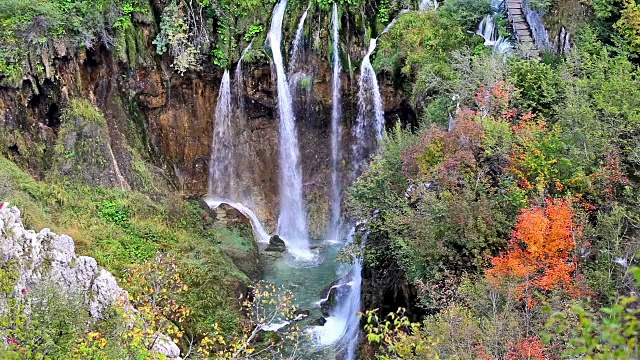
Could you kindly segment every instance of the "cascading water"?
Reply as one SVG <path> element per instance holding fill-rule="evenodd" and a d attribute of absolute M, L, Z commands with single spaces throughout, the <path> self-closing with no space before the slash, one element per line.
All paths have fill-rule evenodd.
<path fill-rule="evenodd" d="M 280 120 L 280 148 L 279 152 L 280 162 L 280 213 L 278 221 L 278 233 L 287 243 L 288 249 L 295 257 L 310 258 L 312 254 L 309 250 L 309 242 L 307 228 L 306 210 L 303 200 L 302 175 L 297 135 L 290 91 L 287 81 L 281 49 L 282 31 L 282 26 L 286 8 L 287 0 L 281 0 L 274 8 L 270 30 L 268 34 L 268 38 L 277 75 L 278 108 Z"/>
<path fill-rule="evenodd" d="M 235 145 L 233 140 L 235 137 L 232 121 L 231 90 L 229 70 L 225 70 L 220 87 L 214 117 L 214 135 L 212 141 L 209 169 L 208 188 L 209 194 L 224 198 L 235 198 L 237 194 L 234 181 L 237 177 L 235 166 Z"/>
<path fill-rule="evenodd" d="M 501 54 L 506 52 L 510 50 L 512 46 L 508 39 L 506 39 L 498 34 L 495 23 L 495 15 L 491 14 L 486 16 L 479 25 L 478 29 L 476 30 L 476 34 L 482 36 L 485 41 L 483 45 L 493 47 L 495 52 Z"/>
<path fill-rule="evenodd" d="M 331 220 L 329 234 L 329 239 L 335 240 L 339 240 L 341 211 L 342 191 L 339 166 L 340 164 L 341 153 L 340 149 L 342 133 L 340 122 L 341 118 L 341 66 L 339 52 L 339 28 L 338 7 L 334 2 L 332 19 L 333 25 L 333 48 L 332 65 L 333 69 L 332 80 L 332 113 L 331 128 L 332 130 L 331 141 Z"/>
<path fill-rule="evenodd" d="M 544 13 L 541 13 L 530 8 L 530 0 L 525 0 L 522 7 L 528 24 L 532 34 L 536 48 L 543 51 L 551 49 L 551 43 L 549 38 L 549 34 L 547 30 L 544 25 L 543 19 Z"/>
<path fill-rule="evenodd" d="M 379 139 L 383 138 L 384 130 L 384 114 L 382 100 L 376 74 L 370 61 L 370 57 L 377 45 L 377 38 L 370 40 L 370 45 L 367 53 L 361 63 L 358 98 L 358 113 L 354 130 L 355 142 L 352 148 L 353 156 L 353 176 L 361 175 L 362 165 L 366 163 L 367 157 L 376 151 Z"/>
<path fill-rule="evenodd" d="M 248 207 L 240 203 L 235 202 L 228 200 L 219 199 L 211 196 L 203 197 L 208 206 L 213 210 L 224 203 L 229 205 L 236 209 L 246 216 L 251 222 L 253 230 L 256 236 L 257 242 L 268 243 L 271 237 L 262 224 L 255 213 Z"/>
<path fill-rule="evenodd" d="M 253 44 L 254 39 L 252 39 L 248 46 L 243 50 L 237 64 L 235 72 L 234 80 L 236 92 L 236 106 L 239 113 L 244 113 L 244 89 L 243 64 L 243 59 L 246 54 L 251 48 Z"/>
<path fill-rule="evenodd" d="M 242 197 L 241 190 L 239 186 L 239 172 L 236 166 L 238 149 L 244 146 L 236 147 L 233 140 L 238 135 L 233 123 L 233 111 L 230 78 L 229 70 L 225 70 L 221 83 L 214 116 L 214 134 L 212 142 L 209 170 L 208 188 L 209 196 L 204 199 L 212 209 L 223 203 L 227 203 L 238 210 L 250 219 L 257 241 L 268 242 L 270 237 L 258 218 L 250 208 L 234 200 Z M 238 91 L 240 87 L 236 84 Z M 238 76 L 238 69 L 235 74 Z"/>
<path fill-rule="evenodd" d="M 345 360 L 352 360 L 356 358 L 359 327 L 360 319 L 358 313 L 361 307 L 362 265 L 361 259 L 355 257 L 353 265 L 344 267 L 339 269 L 340 281 L 329 289 L 329 293 L 334 290 L 336 295 L 335 300 L 336 307 L 331 310 L 330 315 L 323 326 L 318 326 L 313 329 L 312 333 L 318 345 L 322 346 L 334 346 L 338 352 L 345 353 Z M 347 244 L 351 243 L 354 239 L 356 227 L 352 227 L 347 236 Z M 324 298 L 321 303 L 328 300 Z"/>
<path fill-rule="evenodd" d="M 298 24 L 291 54 L 291 59 L 289 64 L 289 68 L 290 74 L 296 70 L 296 66 L 300 60 L 301 46 L 302 41 L 304 32 L 304 25 L 309 11 L 311 7 L 312 3 L 310 2 L 304 13 L 303 13 Z"/>
<path fill-rule="evenodd" d="M 420 3 L 419 7 L 419 11 L 422 12 L 433 10 L 437 9 L 439 6 L 439 4 L 437 0 L 422 0 Z"/>
<path fill-rule="evenodd" d="M 361 305 L 362 265 L 361 259 L 355 257 L 353 265 L 347 268 L 346 275 L 343 268 L 341 280 L 335 288 L 336 294 L 336 305 L 331 311 L 324 326 L 318 326 L 312 331 L 320 346 L 336 345 L 340 352 L 344 352 L 347 360 L 356 359 L 357 345 L 360 320 L 358 314 Z M 369 156 L 377 151 L 379 142 L 384 136 L 384 113 L 382 101 L 376 74 L 371 63 L 370 58 L 377 45 L 377 39 L 371 39 L 369 48 L 361 64 L 358 99 L 358 114 L 354 131 L 355 143 L 353 147 L 352 165 L 354 178 L 360 175 L 361 171 Z M 357 227 L 353 226 L 347 237 L 347 244 L 351 244 Z M 395 24 L 395 18 L 381 34 L 385 33 Z"/>

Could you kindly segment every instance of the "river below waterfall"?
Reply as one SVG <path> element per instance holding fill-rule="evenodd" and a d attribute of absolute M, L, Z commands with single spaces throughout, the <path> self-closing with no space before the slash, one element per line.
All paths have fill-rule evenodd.
<path fill-rule="evenodd" d="M 323 316 L 320 305 L 322 300 L 327 297 L 328 291 L 333 287 L 351 288 L 359 293 L 360 289 L 359 282 L 355 285 L 351 277 L 361 277 L 351 275 L 354 265 L 341 263 L 336 261 L 340 248 L 344 246 L 343 242 L 327 241 L 312 241 L 311 245 L 317 255 L 316 261 L 312 263 L 300 263 L 286 253 L 277 259 L 267 253 L 267 264 L 263 280 L 291 290 L 295 297 L 295 304 L 302 310 L 309 310 L 310 314 L 299 322 L 305 333 L 301 347 L 304 359 L 323 360 L 336 359 L 337 353 L 345 353 L 338 358 L 354 358 L 347 355 L 349 346 L 357 336 L 357 332 L 353 334 L 349 331 L 353 324 L 358 322 L 357 309 L 353 309 L 352 314 L 348 305 L 349 291 L 336 292 L 337 297 L 329 316 Z M 325 319 L 326 323 L 322 326 L 318 325 L 318 319 Z M 356 300 L 359 306 L 359 295 Z"/>

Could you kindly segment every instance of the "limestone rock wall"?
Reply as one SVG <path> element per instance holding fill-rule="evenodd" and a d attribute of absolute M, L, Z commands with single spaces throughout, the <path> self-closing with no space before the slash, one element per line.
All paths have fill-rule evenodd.
<path fill-rule="evenodd" d="M 84 297 L 87 309 L 94 319 L 101 319 L 105 310 L 117 301 L 122 301 L 128 307 L 128 293 L 117 284 L 116 280 L 112 274 L 99 266 L 94 258 L 76 255 L 73 239 L 68 236 L 56 234 L 47 229 L 37 232 L 25 229 L 22 223 L 19 209 L 15 207 L 5 207 L 0 210 L 0 257 L 3 262 L 12 264 L 18 272 L 18 278 L 14 286 L 13 296 L 17 298 L 32 289 L 44 284 L 56 286 L 65 293 L 76 294 Z M 171 359 L 180 359 L 180 350 L 171 339 L 158 333 L 158 337 L 154 344 L 154 351 L 164 354 Z"/>

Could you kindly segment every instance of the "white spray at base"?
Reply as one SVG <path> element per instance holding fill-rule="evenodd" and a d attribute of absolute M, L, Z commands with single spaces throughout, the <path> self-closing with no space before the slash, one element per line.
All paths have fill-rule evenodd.
<path fill-rule="evenodd" d="M 268 39 L 272 53 L 273 62 L 277 73 L 277 85 L 278 107 L 280 122 L 279 132 L 280 136 L 279 147 L 280 179 L 279 183 L 280 197 L 280 212 L 278 222 L 278 235 L 288 243 L 288 250 L 293 256 L 303 259 L 313 259 L 313 254 L 310 250 L 307 226 L 307 219 L 306 208 L 303 200 L 302 175 L 297 135 L 290 91 L 287 81 L 281 49 L 282 33 L 282 25 L 288 0 L 282 0 L 274 7 L 270 31 L 268 35 Z"/>
<path fill-rule="evenodd" d="M 362 263 L 360 258 L 354 258 L 354 264 L 343 270 L 340 282 L 329 289 L 329 293 L 326 298 L 319 302 L 327 301 L 332 291 L 336 292 L 335 306 L 330 312 L 330 316 L 326 318 L 326 323 L 322 326 L 316 326 L 310 331 L 318 346 L 322 347 L 333 346 L 340 352 L 344 352 L 346 360 L 352 360 L 356 358 L 360 322 L 360 318 L 358 314 L 361 308 L 362 268 Z M 348 235 L 347 244 L 352 243 L 356 227 L 352 227 Z"/>

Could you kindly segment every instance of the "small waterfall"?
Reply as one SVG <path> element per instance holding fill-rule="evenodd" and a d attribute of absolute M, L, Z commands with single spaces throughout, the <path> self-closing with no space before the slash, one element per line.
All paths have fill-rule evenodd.
<path fill-rule="evenodd" d="M 379 88 L 375 71 L 372 66 L 370 61 L 370 57 L 377 45 L 377 39 L 371 39 L 368 51 L 361 64 L 359 84 L 358 101 L 358 113 L 354 130 L 355 140 L 352 150 L 353 154 L 353 168 L 354 176 L 359 176 L 363 165 L 366 161 L 369 155 L 373 154 L 377 149 L 378 141 L 384 136 L 384 114 L 381 94 Z"/>
<path fill-rule="evenodd" d="M 301 45 L 304 32 L 304 25 L 309 11 L 311 7 L 312 3 L 310 2 L 305 11 L 301 17 L 297 27 L 296 33 L 291 54 L 290 62 L 289 67 L 289 72 L 290 74 L 296 70 L 296 66 L 300 59 L 301 51 L 300 47 Z"/>
<path fill-rule="evenodd" d="M 311 255 L 307 230 L 307 220 L 305 206 L 303 200 L 302 175 L 297 135 L 290 91 L 287 81 L 281 49 L 282 31 L 282 26 L 286 8 L 287 0 L 281 0 L 274 8 L 270 30 L 268 34 L 268 38 L 277 74 L 278 107 L 280 120 L 280 182 L 279 186 L 280 192 L 280 213 L 278 221 L 278 232 L 281 237 L 288 242 L 288 249 L 294 256 L 309 258 Z"/>
<path fill-rule="evenodd" d="M 439 4 L 437 0 L 422 0 L 420 3 L 419 7 L 419 11 L 422 12 L 433 10 L 437 9 L 439 6 Z"/>
<path fill-rule="evenodd" d="M 235 146 L 234 142 L 235 136 L 232 121 L 231 90 L 229 70 L 225 70 L 220 87 L 214 117 L 214 134 L 212 142 L 209 167 L 208 190 L 209 194 L 225 198 L 235 198 L 237 194 L 236 182 L 237 176 L 235 165 Z"/>
<path fill-rule="evenodd" d="M 543 51 L 551 49 L 551 43 L 549 38 L 549 34 L 543 23 L 543 18 L 544 14 L 536 11 L 530 8 L 528 0 L 524 0 L 523 3 L 523 9 L 526 19 L 526 20 L 529 25 L 534 41 L 535 45 L 537 49 Z"/>
<path fill-rule="evenodd" d="M 240 203 L 233 202 L 228 200 L 215 198 L 211 196 L 204 197 L 204 199 L 207 204 L 211 209 L 215 209 L 222 204 L 225 203 L 231 206 L 239 211 L 247 217 L 251 222 L 254 233 L 258 241 L 264 243 L 268 243 L 271 237 L 262 224 L 255 213 L 248 207 Z"/>
<path fill-rule="evenodd" d="M 238 138 L 238 132 L 234 126 L 235 113 L 232 104 L 230 77 L 229 71 L 225 70 L 220 87 L 214 117 L 214 133 L 211 150 L 209 169 L 208 189 L 209 195 L 204 199 L 213 210 L 222 203 L 227 203 L 245 215 L 251 222 L 257 241 L 262 242 L 269 242 L 270 236 L 255 214 L 249 207 L 231 199 L 243 198 L 242 190 L 239 179 L 241 171 L 236 165 L 242 166 L 242 162 L 238 160 L 240 152 L 246 148 L 246 141 L 242 141 L 238 147 L 233 139 Z M 236 89 L 239 93 L 238 98 L 242 96 L 240 83 L 242 83 L 241 63 L 239 63 L 236 72 Z"/>
<path fill-rule="evenodd" d="M 491 14 L 486 16 L 480 23 L 477 30 L 476 29 L 476 34 L 482 36 L 485 41 L 483 45 L 493 47 L 495 52 L 501 54 L 506 52 L 510 50 L 512 46 L 509 40 L 499 36 L 495 23 L 495 15 Z"/>
<path fill-rule="evenodd" d="M 339 240 L 341 212 L 342 190 L 339 165 L 340 167 L 341 154 L 340 147 L 341 143 L 342 131 L 340 123 L 341 117 L 341 68 L 339 48 L 339 27 L 338 8 L 336 3 L 334 3 L 332 20 L 333 24 L 333 48 L 332 65 L 333 69 L 332 80 L 332 112 L 331 129 L 332 129 L 331 140 L 331 218 L 329 238 L 335 240 Z"/>
<path fill-rule="evenodd" d="M 243 70 L 242 66 L 244 57 L 253 44 L 254 39 L 252 39 L 248 46 L 243 50 L 237 64 L 235 72 L 234 80 L 236 92 L 236 103 L 237 109 L 240 113 L 244 113 L 244 81 Z"/>
<path fill-rule="evenodd" d="M 494 46 L 497 37 L 493 15 L 487 15 L 480 23 L 476 33 L 481 36 L 485 39 L 485 46 Z"/>

